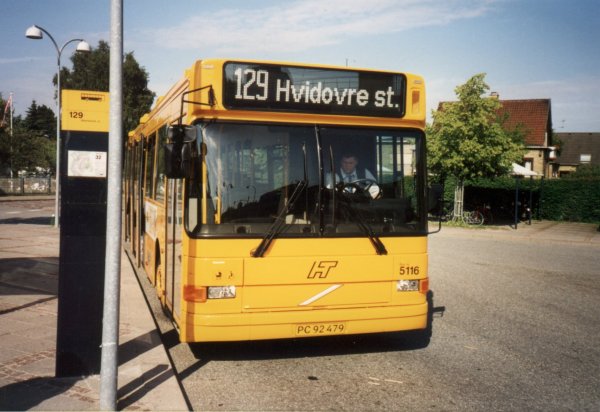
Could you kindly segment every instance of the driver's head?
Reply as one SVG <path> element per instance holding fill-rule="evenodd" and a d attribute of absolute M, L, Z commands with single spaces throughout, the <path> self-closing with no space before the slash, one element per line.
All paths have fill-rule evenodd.
<path fill-rule="evenodd" d="M 341 159 L 341 167 L 345 174 L 350 174 L 354 172 L 358 162 L 356 155 L 352 154 L 344 154 Z"/>

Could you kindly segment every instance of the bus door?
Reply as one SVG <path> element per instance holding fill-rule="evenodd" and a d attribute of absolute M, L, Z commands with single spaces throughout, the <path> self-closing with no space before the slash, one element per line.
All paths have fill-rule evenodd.
<path fill-rule="evenodd" d="M 142 253 L 143 223 L 144 216 L 143 211 L 143 183 L 145 166 L 144 139 L 143 137 L 139 142 L 136 142 L 135 152 L 136 162 L 134 197 L 134 208 L 135 212 L 133 218 L 135 227 L 133 237 L 132 247 L 136 258 L 136 263 L 137 267 L 140 267 L 142 263 Z"/>
<path fill-rule="evenodd" d="M 139 230 L 138 220 L 139 212 L 139 204 L 138 200 L 139 196 L 139 188 L 140 164 L 139 166 L 140 158 L 139 151 L 140 143 L 136 141 L 133 145 L 132 152 L 133 161 L 131 177 L 131 237 L 130 241 L 132 252 L 137 261 L 138 254 Z"/>
<path fill-rule="evenodd" d="M 172 316 L 177 322 L 179 318 L 181 295 L 181 270 L 182 248 L 183 219 L 182 194 L 183 181 L 176 179 L 169 179 L 167 193 L 167 223 L 166 246 L 165 289 L 166 306 L 171 310 Z"/>

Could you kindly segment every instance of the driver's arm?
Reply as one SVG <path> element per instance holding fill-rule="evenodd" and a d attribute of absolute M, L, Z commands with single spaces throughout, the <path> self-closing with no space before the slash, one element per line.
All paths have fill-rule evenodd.
<path fill-rule="evenodd" d="M 370 180 L 374 182 L 373 184 L 369 185 L 369 186 L 367 190 L 372 199 L 378 199 L 382 195 L 380 187 L 378 185 L 377 180 L 369 170 L 365 168 L 365 178 Z"/>
<path fill-rule="evenodd" d="M 369 170 L 365 168 L 365 178 L 368 179 L 373 180 L 371 181 L 377 182 L 377 180 L 374 176 Z"/>

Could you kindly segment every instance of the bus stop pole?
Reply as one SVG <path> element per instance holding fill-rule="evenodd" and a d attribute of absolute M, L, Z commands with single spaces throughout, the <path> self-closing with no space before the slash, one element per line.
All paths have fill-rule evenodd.
<path fill-rule="evenodd" d="M 121 204 L 122 150 L 123 127 L 122 118 L 122 92 L 123 70 L 122 66 L 123 46 L 123 0 L 111 0 L 110 59 L 110 78 L 109 83 L 110 103 L 109 120 L 110 118 L 109 135 L 107 208 L 105 275 L 102 340 L 100 388 L 100 410 L 117 410 L 118 346 L 119 318 L 121 238 Z"/>

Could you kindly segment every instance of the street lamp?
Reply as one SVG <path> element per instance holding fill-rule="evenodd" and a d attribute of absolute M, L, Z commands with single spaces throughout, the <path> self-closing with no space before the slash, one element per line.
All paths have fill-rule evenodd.
<path fill-rule="evenodd" d="M 47 35 L 55 46 L 57 53 L 57 102 L 56 151 L 56 183 L 55 206 L 55 212 L 54 227 L 59 227 L 59 207 L 60 185 L 60 141 L 61 119 L 61 86 L 60 81 L 61 59 L 61 55 L 65 47 L 70 43 L 78 41 L 76 49 L 77 52 L 90 52 L 90 47 L 88 43 L 82 39 L 72 39 L 64 43 L 60 48 L 50 33 L 42 27 L 35 25 L 33 25 L 26 30 L 26 37 L 30 39 L 34 39 L 38 40 L 43 38 L 43 32 Z"/>

